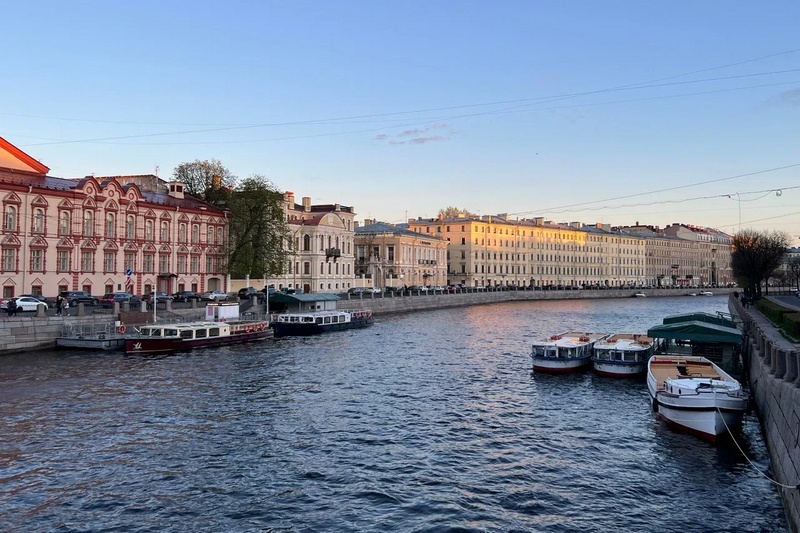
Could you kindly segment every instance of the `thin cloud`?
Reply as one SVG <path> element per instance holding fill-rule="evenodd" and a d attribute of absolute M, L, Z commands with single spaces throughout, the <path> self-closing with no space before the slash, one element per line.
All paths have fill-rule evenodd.
<path fill-rule="evenodd" d="M 374 140 L 393 145 L 408 144 L 414 144 L 419 145 L 433 142 L 449 140 L 456 134 L 456 131 L 451 129 L 448 124 L 438 123 L 440 124 L 434 124 L 425 128 L 418 128 L 409 130 L 405 130 L 393 136 L 386 134 L 375 135 Z M 440 134 L 433 134 L 438 130 L 447 129 L 448 131 L 446 135 Z"/>

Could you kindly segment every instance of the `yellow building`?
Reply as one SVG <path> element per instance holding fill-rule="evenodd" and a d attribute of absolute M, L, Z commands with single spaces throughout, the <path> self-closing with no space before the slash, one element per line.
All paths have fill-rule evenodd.
<path fill-rule="evenodd" d="M 447 254 L 447 242 L 435 236 L 423 235 L 398 226 L 366 219 L 363 226 L 357 226 L 355 230 L 355 270 L 356 286 L 379 288 L 409 286 L 443 286 L 447 284 L 448 277 Z"/>

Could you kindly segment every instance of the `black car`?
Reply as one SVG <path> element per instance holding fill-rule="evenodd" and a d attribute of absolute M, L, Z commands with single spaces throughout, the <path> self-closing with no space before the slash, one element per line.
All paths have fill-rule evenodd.
<path fill-rule="evenodd" d="M 192 300 L 197 300 L 198 302 L 201 298 L 200 295 L 193 291 L 180 291 L 172 295 L 175 302 L 188 302 Z"/>
<path fill-rule="evenodd" d="M 136 308 L 140 305 L 142 300 L 138 297 L 125 292 L 116 292 L 114 293 L 106 293 L 101 299 L 101 306 L 105 308 L 112 308 L 114 303 L 121 303 L 128 302 L 132 310 Z"/>
<path fill-rule="evenodd" d="M 95 306 L 99 305 L 99 299 L 84 291 L 62 291 L 59 295 L 68 302 L 70 307 L 76 307 L 80 303 Z"/>
<path fill-rule="evenodd" d="M 240 299 L 248 299 L 253 296 L 258 296 L 262 294 L 253 287 L 246 287 L 238 290 L 237 294 Z"/>

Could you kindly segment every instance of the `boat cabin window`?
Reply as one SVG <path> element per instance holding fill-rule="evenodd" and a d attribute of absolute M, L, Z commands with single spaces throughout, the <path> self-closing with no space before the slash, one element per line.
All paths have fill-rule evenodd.
<path fill-rule="evenodd" d="M 314 321 L 314 318 L 310 316 L 306 316 L 308 317 L 304 317 L 304 322 L 311 323 L 315 322 Z"/>
<path fill-rule="evenodd" d="M 198 329 L 196 330 L 195 331 L 195 338 L 203 338 L 207 337 L 207 330 L 205 329 Z"/>
<path fill-rule="evenodd" d="M 178 331 L 175 329 L 165 329 L 163 332 L 163 336 L 166 337 L 173 337 L 178 336 Z"/>
<path fill-rule="evenodd" d="M 324 316 L 324 323 L 326 324 L 330 324 L 331 322 L 331 318 L 330 316 L 326 316 L 325 318 Z"/>
<path fill-rule="evenodd" d="M 191 330 L 182 330 L 180 333 L 180 337 L 183 339 L 192 339 L 193 337 L 193 331 Z"/>
<path fill-rule="evenodd" d="M 210 328 L 208 331 L 208 336 L 211 337 L 216 337 L 220 336 L 220 328 Z"/>
<path fill-rule="evenodd" d="M 316 324 L 322 324 L 323 322 L 323 321 L 322 317 L 317 317 L 316 320 Z"/>

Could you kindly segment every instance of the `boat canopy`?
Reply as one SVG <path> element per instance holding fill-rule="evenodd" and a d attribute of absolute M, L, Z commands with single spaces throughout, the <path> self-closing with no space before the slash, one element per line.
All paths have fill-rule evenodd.
<path fill-rule="evenodd" d="M 658 325 L 648 329 L 647 334 L 651 338 L 665 339 L 684 340 L 707 343 L 728 343 L 739 344 L 742 340 L 742 333 L 738 329 L 725 326 L 697 320 Z"/>
<path fill-rule="evenodd" d="M 721 317 L 723 316 L 702 312 L 695 312 L 686 314 L 672 315 L 663 319 L 663 324 L 668 324 L 681 323 L 695 321 L 710 323 L 730 328 L 736 329 L 736 323 L 732 320 Z"/>

